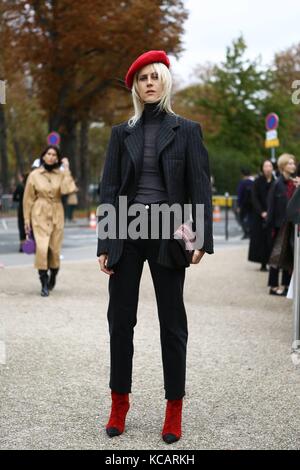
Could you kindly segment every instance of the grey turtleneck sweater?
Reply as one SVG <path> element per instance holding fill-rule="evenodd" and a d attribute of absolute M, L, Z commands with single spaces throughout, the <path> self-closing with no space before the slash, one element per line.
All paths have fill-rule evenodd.
<path fill-rule="evenodd" d="M 146 204 L 149 203 L 164 202 L 168 201 L 168 197 L 166 189 L 164 185 L 162 177 L 159 171 L 158 161 L 156 147 L 156 141 L 158 132 L 162 121 L 165 115 L 165 112 L 159 112 L 157 108 L 157 103 L 150 103 L 145 105 L 143 114 L 144 144 L 143 165 L 141 171 L 136 194 L 133 202 Z"/>

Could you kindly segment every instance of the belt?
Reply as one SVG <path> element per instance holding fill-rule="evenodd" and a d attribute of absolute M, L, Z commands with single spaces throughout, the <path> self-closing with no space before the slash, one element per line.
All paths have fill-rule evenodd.
<path fill-rule="evenodd" d="M 60 198 L 54 198 L 42 196 L 38 196 L 38 199 L 43 199 L 51 203 L 51 202 L 55 202 L 60 203 L 62 202 Z"/>

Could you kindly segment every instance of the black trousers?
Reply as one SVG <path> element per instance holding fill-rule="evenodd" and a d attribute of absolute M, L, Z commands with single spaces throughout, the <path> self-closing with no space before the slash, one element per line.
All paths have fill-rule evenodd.
<path fill-rule="evenodd" d="M 278 287 L 279 285 L 279 275 L 280 269 L 278 268 L 270 267 L 269 270 L 269 275 L 268 286 L 273 287 Z M 282 270 L 281 284 L 288 287 L 291 279 L 291 275 L 288 271 L 284 270 Z"/>
<path fill-rule="evenodd" d="M 161 266 L 156 261 L 160 244 L 160 239 L 139 239 L 135 240 L 127 239 L 124 243 L 124 248 L 121 258 L 115 266 L 114 271 L 109 280 L 109 297 L 108 318 L 110 337 L 111 368 L 110 373 L 110 388 L 117 393 L 130 393 L 132 382 L 132 363 L 134 348 L 133 344 L 134 328 L 137 322 L 137 312 L 140 281 L 145 260 L 147 260 L 150 269 L 156 297 L 159 321 L 165 394 L 165 398 L 172 400 L 182 398 L 185 394 L 186 360 L 186 351 L 188 334 L 186 314 L 183 297 L 185 274 L 185 268 L 177 269 L 172 269 Z"/>

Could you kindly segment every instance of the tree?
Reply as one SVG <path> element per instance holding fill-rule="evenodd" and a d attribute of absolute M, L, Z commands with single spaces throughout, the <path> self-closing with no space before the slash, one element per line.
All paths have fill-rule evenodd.
<path fill-rule="evenodd" d="M 8 138 L 10 158 L 10 168 L 11 172 L 27 172 L 31 167 L 33 160 L 39 156 L 42 149 L 46 146 L 47 126 L 47 116 L 40 107 L 37 99 L 35 87 L 30 77 L 24 77 L 19 71 L 9 78 L 7 86 L 9 99 L 7 109 Z"/>
<path fill-rule="evenodd" d="M 300 64 L 300 43 L 292 46 L 283 51 L 276 53 L 270 68 L 270 91 L 264 103 L 264 114 L 266 115 L 270 112 L 276 112 L 280 119 L 278 131 L 280 142 L 280 146 L 276 152 L 289 152 L 299 156 L 300 150 L 299 140 L 300 126 L 300 106 L 292 102 L 292 94 L 295 90 L 291 87 L 294 81 L 299 80 Z"/>
<path fill-rule="evenodd" d="M 97 114 L 97 119 L 101 120 L 106 113 L 101 108 L 109 89 L 117 87 L 126 97 L 128 93 L 124 86 L 123 80 L 129 63 L 145 50 L 152 49 L 163 49 L 176 55 L 181 51 L 180 37 L 187 14 L 181 0 L 133 0 L 121 1 L 85 0 L 85 2 L 75 2 L 71 0 L 17 0 L 13 2 L 2 0 L 6 5 L 6 25 L 8 29 L 7 40 L 13 50 L 14 61 L 10 65 L 29 72 L 36 86 L 41 106 L 48 114 L 49 131 L 58 131 L 62 137 L 61 149 L 75 164 L 77 144 L 76 140 L 78 123 L 91 121 L 91 115 Z M 86 158 L 81 151 L 80 158 Z M 80 167 L 74 164 L 75 170 Z M 82 151 L 86 146 L 81 147 Z"/>
<path fill-rule="evenodd" d="M 5 105 L 0 103 L 0 150 L 1 172 L 1 182 L 3 191 L 6 192 L 9 186 L 8 175 L 8 165 L 7 142 L 7 131 L 6 118 L 4 108 Z M 4 81 L 6 77 L 5 76 L 5 66 L 4 47 L 0 51 L 0 80 Z M 0 5 L 0 42 L 2 42 L 4 37 L 4 31 L 3 12 L 2 5 Z"/>
<path fill-rule="evenodd" d="M 208 65 L 197 66 L 196 73 L 199 83 L 187 87 L 176 92 L 174 98 L 174 108 L 178 114 L 182 114 L 188 118 L 200 122 L 205 131 L 205 134 L 208 134 L 211 139 L 219 134 L 220 130 L 220 119 L 219 115 L 213 112 L 208 107 L 206 103 L 216 103 L 218 99 L 217 91 L 212 84 L 212 76 L 214 72 L 214 64 L 206 64 Z"/>
<path fill-rule="evenodd" d="M 180 49 L 180 35 L 185 14 L 181 1 L 119 1 L 87 0 L 83 2 L 74 2 L 70 0 L 49 0 L 45 2 L 34 0 L 18 0 L 9 10 L 6 15 L 11 34 L 11 39 L 15 52 L 15 57 L 19 57 L 18 65 L 29 69 L 34 81 L 38 86 L 40 100 L 49 117 L 49 130 L 55 130 L 62 133 L 62 150 L 67 153 L 71 153 L 74 129 L 82 114 L 91 109 L 96 99 L 102 96 L 109 87 L 118 85 L 117 79 L 124 76 L 129 62 L 146 49 L 163 47 L 170 52 L 177 53 Z"/>
<path fill-rule="evenodd" d="M 235 192 L 236 183 L 240 175 L 241 166 L 248 166 L 250 170 L 256 171 L 264 153 L 264 135 L 265 101 L 271 90 L 270 74 L 262 68 L 259 58 L 253 61 L 245 58 L 246 44 L 241 35 L 226 50 L 226 58 L 220 65 L 212 64 L 200 65 L 196 71 L 199 83 L 178 92 L 176 96 L 176 104 L 188 110 L 189 116 L 193 119 L 199 120 L 204 128 L 204 134 L 210 151 L 212 171 L 215 177 L 217 187 L 220 192 L 226 191 Z"/>
<path fill-rule="evenodd" d="M 205 97 L 200 99 L 199 103 L 212 113 L 219 125 L 219 133 L 217 137 L 218 141 L 224 145 L 245 152 L 259 152 L 259 148 L 262 148 L 263 140 L 263 126 L 262 103 L 267 94 L 268 86 L 268 80 L 263 70 L 259 70 L 260 65 L 259 60 L 249 61 L 251 60 L 243 58 L 247 47 L 244 40 L 241 35 L 238 39 L 233 41 L 232 47 L 227 47 L 226 60 L 219 66 L 215 66 L 212 74 L 210 86 L 214 92 L 215 100 L 209 100 Z"/>

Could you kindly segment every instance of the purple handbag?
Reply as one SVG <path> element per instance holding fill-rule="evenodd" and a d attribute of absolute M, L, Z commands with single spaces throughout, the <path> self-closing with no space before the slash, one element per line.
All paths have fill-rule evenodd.
<path fill-rule="evenodd" d="M 34 254 L 36 251 L 36 243 L 34 239 L 33 232 L 31 231 L 30 233 L 24 242 L 23 241 L 22 248 L 23 252 L 27 254 Z"/>

